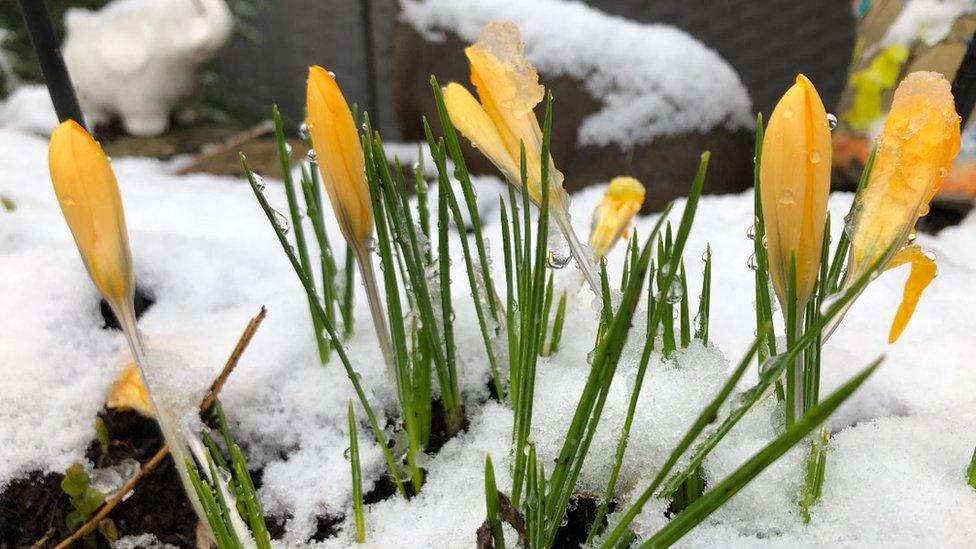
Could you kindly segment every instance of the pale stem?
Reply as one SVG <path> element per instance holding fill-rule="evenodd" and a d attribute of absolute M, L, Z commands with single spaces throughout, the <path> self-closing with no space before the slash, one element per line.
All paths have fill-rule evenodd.
<path fill-rule="evenodd" d="M 599 297 L 602 294 L 598 280 L 599 280 L 594 262 L 592 258 L 582 245 L 573 229 L 567 213 L 563 211 L 552 210 L 552 218 L 566 239 L 571 253 L 575 259 L 579 268 L 594 294 Z"/>
<path fill-rule="evenodd" d="M 386 323 L 386 318 L 376 280 L 374 268 L 367 249 L 361 243 L 352 247 L 355 252 L 357 261 L 362 277 L 373 323 L 386 366 L 387 373 L 392 387 L 397 387 L 396 380 L 396 371 L 390 335 Z"/>
<path fill-rule="evenodd" d="M 121 306 L 110 302 L 111 307 L 119 321 L 144 385 L 161 431 L 168 446 L 185 492 L 201 523 L 205 525 L 211 539 L 215 539 L 206 514 L 186 470 L 186 463 L 190 460 L 185 440 L 169 410 L 160 405 L 147 373 L 148 369 L 148 360 L 143 341 L 137 327 L 134 310 L 131 301 Z"/>

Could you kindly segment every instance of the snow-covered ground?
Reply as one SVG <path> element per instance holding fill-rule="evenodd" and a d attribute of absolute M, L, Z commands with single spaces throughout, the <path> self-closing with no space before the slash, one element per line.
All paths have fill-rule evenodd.
<path fill-rule="evenodd" d="M 940 271 L 898 344 L 885 345 L 889 325 L 900 298 L 906 268 L 885 274 L 870 286 L 824 349 L 825 395 L 882 352 L 886 363 L 832 420 L 834 432 L 823 497 L 808 526 L 801 523 L 795 504 L 802 455 L 793 451 L 680 542 L 688 547 L 967 547 L 976 539 L 976 491 L 964 484 L 964 473 L 976 440 L 976 215 L 920 243 L 938 254 Z M 152 345 L 184 356 L 187 390 L 201 391 L 218 371 L 249 317 L 265 304 L 270 313 L 222 394 L 225 408 L 253 466 L 264 467 L 261 499 L 268 514 L 289 515 L 287 543 L 301 546 L 315 529 L 315 515 L 350 513 L 350 489 L 345 411 L 353 392 L 339 364 L 318 365 L 304 295 L 249 187 L 240 178 L 170 175 L 170 164 L 144 159 L 117 159 L 114 163 L 124 199 L 139 284 L 157 298 L 139 323 Z M 16 202 L 16 210 L 0 212 L 0 487 L 31 470 L 60 471 L 80 460 L 93 434 L 92 422 L 119 367 L 125 344 L 120 333 L 101 329 L 96 292 L 85 273 L 49 185 L 45 141 L 16 130 L 0 129 L 0 193 Z M 699 257 L 709 242 L 714 254 L 710 348 L 694 345 L 673 364 L 654 361 L 648 373 L 620 485 L 622 497 L 646 485 L 677 439 L 750 342 L 754 328 L 752 273 L 746 265 L 753 244 L 744 236 L 752 215 L 752 195 L 704 197 L 686 252 L 691 287 L 696 298 L 701 276 Z M 484 404 L 488 374 L 460 260 L 454 260 L 462 385 L 471 427 L 423 465 L 430 474 L 421 494 L 409 503 L 395 497 L 367 507 L 367 545 L 377 547 L 466 547 L 484 518 L 483 463 L 486 452 L 492 454 L 502 491 L 509 488 L 511 412 L 493 401 Z M 554 456 L 586 376 L 596 317 L 586 290 L 571 297 L 564 344 L 557 355 L 540 361 L 533 438 L 547 461 Z M 623 358 L 580 485 L 585 490 L 602 491 L 637 361 L 638 327 Z M 768 402 L 752 412 L 705 463 L 708 479 L 721 478 L 775 436 L 773 407 Z M 349 354 L 378 408 L 395 409 L 365 307 L 359 306 Z M 364 423 L 359 436 L 367 491 L 385 467 Z M 479 193 L 490 240 L 498 244 L 497 184 L 485 179 Z M 577 228 L 583 235 L 603 188 L 593 188 L 574 196 L 572 210 Z M 650 503 L 638 523 L 649 532 L 664 522 L 660 504 Z M 837 194 L 829 204 L 835 220 L 843 219 L 851 195 Z M 283 187 L 266 174 L 270 201 L 284 209 Z M 351 527 L 347 522 L 338 536 L 322 543 L 326 548 L 351 545 Z M 557 272 L 560 285 L 576 286 L 578 274 L 570 267 Z M 611 274 L 620 274 L 620 249 L 610 256 Z M 639 232 L 647 234 L 655 217 L 639 220 Z M 333 242 L 341 242 L 337 227 L 329 226 Z"/>

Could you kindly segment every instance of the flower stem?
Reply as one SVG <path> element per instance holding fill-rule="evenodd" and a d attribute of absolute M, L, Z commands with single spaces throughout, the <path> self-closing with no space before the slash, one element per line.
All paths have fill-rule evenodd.
<path fill-rule="evenodd" d="M 552 217 L 558 227 L 566 239 L 571 253 L 574 257 L 579 268 L 594 294 L 597 296 L 601 295 L 600 285 L 596 273 L 596 268 L 593 259 L 580 242 L 571 224 L 568 213 L 563 211 L 553 210 Z"/>
<path fill-rule="evenodd" d="M 384 312 L 377 284 L 373 265 L 366 247 L 361 244 L 353 247 L 362 277 L 372 318 L 390 382 L 392 387 L 396 387 L 396 370 L 390 336 L 386 323 L 386 316 Z"/>

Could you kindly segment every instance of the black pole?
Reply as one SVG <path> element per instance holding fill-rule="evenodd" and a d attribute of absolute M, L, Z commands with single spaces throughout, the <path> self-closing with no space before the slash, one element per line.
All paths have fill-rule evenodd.
<path fill-rule="evenodd" d="M 55 110 L 60 121 L 71 119 L 85 127 L 85 122 L 66 67 L 61 52 L 59 40 L 54 30 L 49 13 L 43 0 L 19 0 L 22 13 L 37 58 L 48 88 Z"/>
<path fill-rule="evenodd" d="M 381 124 L 381 113 L 379 112 L 376 74 L 375 47 L 373 33 L 373 22 L 371 0 L 360 0 L 363 38 L 367 92 L 367 109 L 375 127 L 379 128 Z"/>
<path fill-rule="evenodd" d="M 965 127 L 976 105 L 976 32 L 968 42 L 967 49 L 952 84 L 952 92 L 955 100 L 956 112 L 962 117 L 961 126 Z"/>

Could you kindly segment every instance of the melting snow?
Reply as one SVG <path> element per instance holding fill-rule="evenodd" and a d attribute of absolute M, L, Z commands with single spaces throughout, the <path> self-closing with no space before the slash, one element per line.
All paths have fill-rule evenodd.
<path fill-rule="evenodd" d="M 249 187 L 240 178 L 172 175 L 170 164 L 144 159 L 117 159 L 114 163 L 125 202 L 139 284 L 157 298 L 139 323 L 155 347 L 181 355 L 189 388 L 198 392 L 219 369 L 249 317 L 263 304 L 270 313 L 223 392 L 223 401 L 233 429 L 255 468 L 264 467 L 261 495 L 267 513 L 289 517 L 285 542 L 301 545 L 313 534 L 317 515 L 350 515 L 350 484 L 347 460 L 346 402 L 355 395 L 338 364 L 318 365 L 304 295 Z M 866 291 L 825 348 L 823 375 L 826 394 L 882 352 L 888 361 L 836 417 L 823 499 L 806 527 L 800 522 L 794 501 L 803 456 L 792 452 L 682 541 L 688 547 L 967 546 L 976 535 L 976 494 L 962 479 L 976 440 L 976 369 L 973 364 L 976 301 L 976 215 L 936 237 L 918 236 L 921 244 L 939 254 L 940 276 L 927 291 L 902 339 L 892 347 L 884 344 L 906 274 L 904 268 L 885 274 Z M 0 211 L 0 425 L 0 487 L 32 470 L 60 471 L 80 459 L 93 435 L 92 422 L 119 367 L 125 344 L 120 333 L 101 329 L 96 293 L 86 276 L 49 185 L 44 141 L 18 131 L 0 128 L 0 192 L 17 202 L 15 212 Z M 670 362 L 652 359 L 619 486 L 622 499 L 645 486 L 685 427 L 712 394 L 749 343 L 754 329 L 752 275 L 746 264 L 753 243 L 744 236 L 752 215 L 752 195 L 704 197 L 686 255 L 692 297 L 697 297 L 705 244 L 711 243 L 714 259 L 710 347 L 695 344 Z M 458 248 L 453 249 L 461 382 L 471 427 L 423 464 L 430 474 L 422 494 L 409 503 L 393 498 L 366 507 L 368 546 L 467 547 L 484 516 L 483 463 L 486 452 L 492 454 L 501 490 L 509 490 L 511 412 L 487 398 L 487 371 Z M 539 365 L 533 438 L 546 461 L 554 457 L 586 375 L 596 316 L 585 291 L 571 296 L 562 349 Z M 580 486 L 588 492 L 602 492 L 638 359 L 639 328 L 624 354 Z M 775 435 L 773 406 L 765 404 L 751 413 L 706 462 L 706 476 L 712 482 L 728 473 Z M 364 307 L 357 307 L 357 332 L 347 347 L 379 412 L 390 417 L 394 402 Z M 478 180 L 497 275 L 502 267 L 497 210 L 498 181 Z M 357 406 L 366 491 L 385 468 Z M 571 207 L 582 235 L 603 188 L 593 188 L 576 195 Z M 661 503 L 653 502 L 636 522 L 645 535 L 663 522 Z M 285 202 L 282 185 L 265 173 L 269 200 L 283 210 Z M 324 547 L 350 546 L 353 533 L 349 520 Z M 852 197 L 836 193 L 829 204 L 835 220 L 842 219 Z M 560 286 L 579 285 L 578 273 L 569 267 L 557 273 Z M 611 276 L 619 277 L 622 249 L 609 255 Z M 638 233 L 647 234 L 655 218 L 640 219 Z M 342 241 L 336 226 L 328 225 L 334 243 Z"/>

